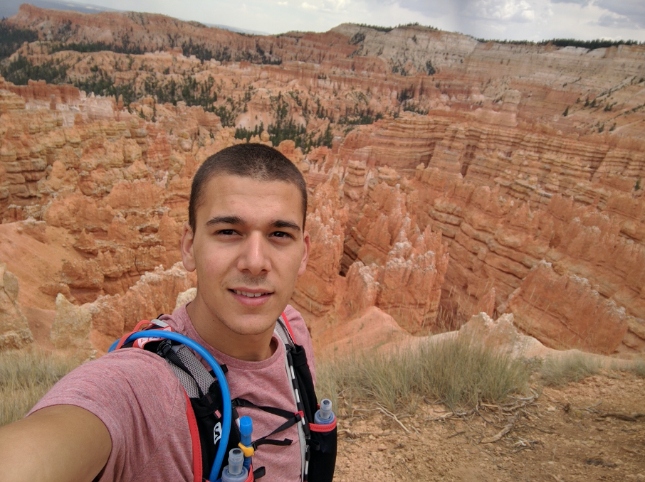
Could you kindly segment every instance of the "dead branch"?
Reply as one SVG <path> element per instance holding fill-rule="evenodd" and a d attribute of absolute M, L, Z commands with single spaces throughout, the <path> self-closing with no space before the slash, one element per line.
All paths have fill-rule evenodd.
<path fill-rule="evenodd" d="M 436 417 L 427 417 L 426 420 L 429 421 L 444 421 L 454 416 L 454 413 L 452 412 L 447 412 L 446 414 Z"/>
<path fill-rule="evenodd" d="M 487 423 L 492 425 L 494 422 L 490 420 L 489 420 L 476 408 L 475 410 L 478 415 Z"/>
<path fill-rule="evenodd" d="M 516 400 L 521 401 L 532 402 L 538 399 L 539 397 L 539 393 L 533 389 L 531 388 L 530 390 L 532 394 L 531 396 L 527 397 L 514 397 Z"/>
<path fill-rule="evenodd" d="M 580 409 L 592 413 L 597 413 L 597 410 L 594 409 L 602 404 L 602 401 L 600 401 L 591 406 Z"/>
<path fill-rule="evenodd" d="M 389 411 L 379 404 L 377 404 L 377 409 L 387 416 L 391 418 L 401 426 L 406 432 L 406 433 L 410 433 L 410 430 L 403 425 L 403 424 L 393 413 Z"/>
<path fill-rule="evenodd" d="M 522 450 L 532 448 L 536 445 L 542 443 L 541 441 L 537 440 L 528 440 L 526 441 L 521 439 L 517 439 L 519 440 L 513 445 L 517 448 L 512 453 L 516 453 Z"/>
<path fill-rule="evenodd" d="M 522 409 L 526 407 L 535 403 L 535 400 L 531 401 L 527 401 L 519 403 L 517 403 L 511 406 L 502 406 L 502 411 L 508 413 L 513 412 L 517 410 Z"/>
<path fill-rule="evenodd" d="M 645 414 L 636 413 L 631 415 L 628 415 L 620 413 L 613 413 L 604 413 L 598 414 L 598 418 L 613 418 L 625 421 L 633 422 L 637 422 L 639 418 L 645 417 Z"/>
<path fill-rule="evenodd" d="M 465 418 L 475 413 L 475 412 L 474 408 L 473 410 L 470 410 L 462 412 L 453 412 L 456 417 Z"/>
<path fill-rule="evenodd" d="M 480 406 L 486 408 L 494 410 L 499 410 L 501 406 L 497 405 L 483 403 L 480 403 Z"/>
<path fill-rule="evenodd" d="M 534 404 L 539 397 L 538 393 L 531 388 L 532 395 L 529 397 L 515 397 L 515 401 L 513 404 L 509 404 L 501 406 L 503 412 L 511 413 L 519 409 L 522 409 L 530 405 Z"/>
<path fill-rule="evenodd" d="M 513 418 L 500 432 L 493 436 L 485 438 L 480 441 L 480 444 L 489 443 L 493 443 L 498 441 L 512 430 L 513 426 L 518 418 L 518 413 Z"/>

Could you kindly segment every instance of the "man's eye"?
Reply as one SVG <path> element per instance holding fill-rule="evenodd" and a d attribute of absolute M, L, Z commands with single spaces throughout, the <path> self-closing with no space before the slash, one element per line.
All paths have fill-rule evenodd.
<path fill-rule="evenodd" d="M 294 237 L 290 234 L 286 232 L 281 231 L 277 231 L 273 233 L 272 234 L 273 237 L 282 238 L 292 238 Z"/>
<path fill-rule="evenodd" d="M 236 231 L 231 229 L 222 229 L 217 231 L 216 230 L 216 235 L 230 236 L 236 234 Z"/>

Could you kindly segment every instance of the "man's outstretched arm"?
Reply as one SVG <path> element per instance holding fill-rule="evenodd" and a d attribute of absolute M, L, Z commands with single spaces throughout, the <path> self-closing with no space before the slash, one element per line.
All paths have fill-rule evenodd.
<path fill-rule="evenodd" d="M 91 482 L 102 469 L 107 461 L 111 450 L 111 438 L 107 429 L 101 420 L 89 411 L 72 405 L 57 405 L 41 409 L 28 417 L 15 423 L 0 427 L 0 467 L 2 467 L 2 480 L 8 482 L 66 482 L 70 481 Z"/>

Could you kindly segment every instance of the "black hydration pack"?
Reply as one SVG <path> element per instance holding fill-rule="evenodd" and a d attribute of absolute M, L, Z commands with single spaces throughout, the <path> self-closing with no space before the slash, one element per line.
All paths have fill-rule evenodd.
<path fill-rule="evenodd" d="M 336 418 L 329 424 L 314 424 L 314 415 L 318 407 L 313 381 L 304 348 L 296 343 L 285 312 L 276 321 L 275 332 L 283 342 L 285 349 L 285 368 L 291 376 L 293 393 L 298 411 L 294 413 L 274 407 L 258 406 L 244 399 L 238 398 L 232 400 L 233 414 L 226 454 L 232 449 L 238 447 L 252 452 L 263 445 L 290 445 L 293 440 L 270 438 L 297 423 L 300 441 L 301 453 L 302 481 L 311 482 L 332 482 L 337 450 L 337 435 Z M 153 329 L 157 330 L 172 331 L 171 327 L 162 320 L 156 319 L 151 321 L 143 320 L 129 333 L 121 338 L 116 348 L 138 347 L 157 354 L 166 360 L 184 388 L 187 401 L 186 410 L 192 441 L 194 482 L 207 482 L 220 442 L 222 431 L 222 396 L 218 380 L 212 370 L 208 370 L 189 347 L 178 342 L 160 338 L 140 338 L 130 342 L 125 342 L 132 333 Z M 244 447 L 241 443 L 241 434 L 236 421 L 238 417 L 236 407 L 250 407 L 268 412 L 284 418 L 285 422 L 267 435 L 252 441 L 251 447 Z M 265 475 L 264 466 L 256 469 L 251 468 L 246 482 L 251 482 Z M 226 366 L 220 366 L 225 374 Z"/>

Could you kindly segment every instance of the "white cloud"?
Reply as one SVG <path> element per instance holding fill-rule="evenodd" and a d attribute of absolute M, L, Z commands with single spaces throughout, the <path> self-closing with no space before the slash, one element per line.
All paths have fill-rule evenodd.
<path fill-rule="evenodd" d="M 534 9 L 526 2 L 520 2 L 524 5 L 521 5 L 519 10 L 514 17 L 515 20 L 519 22 L 530 22 L 534 21 L 536 17 Z"/>
<path fill-rule="evenodd" d="M 332 5 L 329 7 L 333 10 L 341 10 L 348 6 L 350 2 L 346 0 L 329 0 L 323 3 L 328 4 Z"/>
<path fill-rule="evenodd" d="M 331 12 L 342 12 L 346 11 L 348 7 L 350 7 L 352 2 L 348 0 L 321 0 L 323 1 L 303 2 L 301 5 L 302 8 L 308 10 L 317 10 Z"/>
<path fill-rule="evenodd" d="M 491 20 L 506 21 L 532 21 L 535 17 L 535 13 L 531 4 L 524 0 L 477 0 L 473 6 L 473 12 L 468 16 Z"/>
<path fill-rule="evenodd" d="M 631 18 L 621 15 L 620 15 L 611 12 L 606 14 L 601 15 L 598 21 L 598 25 L 604 27 L 624 29 L 636 29 L 640 26 L 636 19 Z"/>
<path fill-rule="evenodd" d="M 577 4 L 585 6 L 589 5 L 591 2 L 591 0 L 551 0 L 553 4 L 554 3 L 566 3 Z"/>
<path fill-rule="evenodd" d="M 618 25 L 629 28 L 645 28 L 645 2 L 642 0 L 624 0 L 616 1 L 598 0 L 597 5 L 609 12 L 600 17 L 600 25 L 606 25 L 614 22 Z"/>
<path fill-rule="evenodd" d="M 156 12 L 186 20 L 196 20 L 204 23 L 225 25 L 255 31 L 276 34 L 292 30 L 309 31 L 326 31 L 344 22 L 391 26 L 416 22 L 450 31 L 456 31 L 487 39 L 542 40 L 554 38 L 577 38 L 584 40 L 603 38 L 645 40 L 645 0 L 243 0 L 243 4 L 238 0 L 193 0 L 189 2 L 176 0 L 80 0 L 84 3 L 116 9 Z"/>

